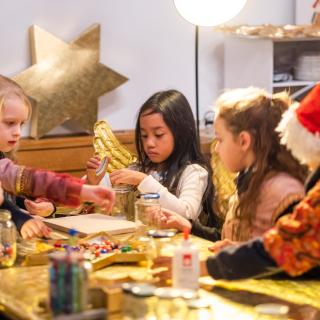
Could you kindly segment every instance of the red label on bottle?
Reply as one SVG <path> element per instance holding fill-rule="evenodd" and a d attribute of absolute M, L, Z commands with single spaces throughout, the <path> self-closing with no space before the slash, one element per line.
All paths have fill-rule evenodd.
<path fill-rule="evenodd" d="M 192 255 L 190 254 L 184 254 L 183 257 L 183 266 L 186 267 L 190 267 L 192 264 Z"/>

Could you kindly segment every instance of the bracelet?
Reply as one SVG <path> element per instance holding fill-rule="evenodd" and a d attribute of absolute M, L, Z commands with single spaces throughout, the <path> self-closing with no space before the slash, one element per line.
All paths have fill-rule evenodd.
<path fill-rule="evenodd" d="M 24 166 L 20 166 L 18 170 L 16 181 L 16 193 L 19 194 L 23 194 L 24 189 L 23 180 L 23 175 L 25 167 Z"/>

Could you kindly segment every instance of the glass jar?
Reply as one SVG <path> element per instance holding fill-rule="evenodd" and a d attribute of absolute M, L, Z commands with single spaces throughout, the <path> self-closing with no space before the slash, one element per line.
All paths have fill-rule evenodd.
<path fill-rule="evenodd" d="M 113 187 L 113 188 L 115 192 L 115 203 L 112 210 L 112 216 L 122 217 L 130 221 L 134 221 L 134 194 L 133 187 L 129 185 L 117 185 Z"/>
<path fill-rule="evenodd" d="M 148 193 L 146 194 L 142 194 L 139 199 L 135 203 L 135 220 L 139 234 L 145 234 L 149 230 L 154 229 L 158 229 L 159 225 L 158 223 L 161 212 L 161 207 L 159 201 L 160 195 L 157 193 Z"/>
<path fill-rule="evenodd" d="M 6 210 L 0 210 L 0 267 L 12 267 L 16 259 L 17 246 L 16 243 L 16 228 L 11 218 L 11 213 Z"/>

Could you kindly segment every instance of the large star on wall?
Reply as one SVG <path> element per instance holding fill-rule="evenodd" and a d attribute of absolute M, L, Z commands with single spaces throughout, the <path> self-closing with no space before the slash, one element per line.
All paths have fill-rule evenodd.
<path fill-rule="evenodd" d="M 20 84 L 33 101 L 33 109 L 31 121 L 31 136 L 37 138 L 41 137 L 56 127 L 71 119 L 87 132 L 92 132 L 94 124 L 97 120 L 98 97 L 118 87 L 128 79 L 100 63 L 99 62 L 100 25 L 96 24 L 85 31 L 76 39 L 68 44 L 37 26 L 31 26 L 30 31 L 30 38 L 32 58 L 32 66 L 14 77 L 13 79 Z"/>

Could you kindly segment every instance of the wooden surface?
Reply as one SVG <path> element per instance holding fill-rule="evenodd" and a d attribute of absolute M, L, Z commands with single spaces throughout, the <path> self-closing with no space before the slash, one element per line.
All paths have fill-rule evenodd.
<path fill-rule="evenodd" d="M 79 177 L 85 175 L 86 162 L 94 153 L 92 142 L 92 136 L 88 135 L 84 135 L 82 136 L 54 137 L 39 139 L 39 140 L 27 138 L 21 139 L 21 140 L 17 154 L 18 163 L 20 164 L 37 168 L 53 170 L 57 172 L 68 173 Z M 131 152 L 135 153 L 134 134 L 134 130 L 127 130 L 125 131 L 115 131 L 115 134 L 118 140 L 128 148 Z M 201 140 L 201 146 L 202 150 L 206 155 L 210 156 L 210 138 L 202 137 Z"/>

